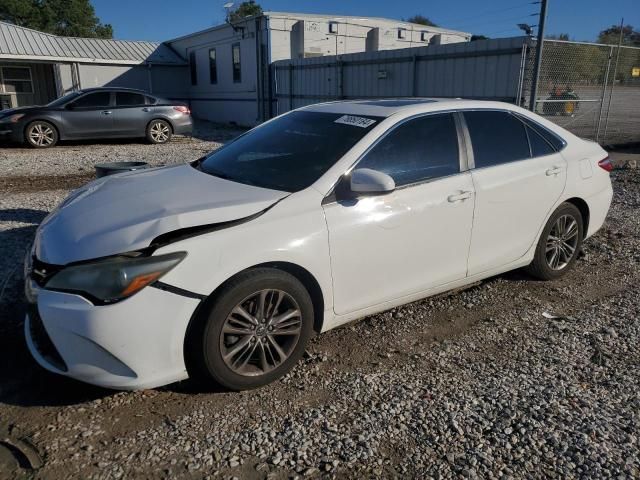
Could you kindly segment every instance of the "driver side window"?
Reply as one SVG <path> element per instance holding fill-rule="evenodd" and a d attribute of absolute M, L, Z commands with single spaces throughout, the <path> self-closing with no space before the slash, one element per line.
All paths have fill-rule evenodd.
<path fill-rule="evenodd" d="M 460 169 L 457 131 L 453 114 L 433 114 L 410 120 L 400 125 L 387 134 L 381 141 L 372 148 L 358 164 L 355 168 L 368 168 L 384 172 L 393 178 L 397 186 L 402 186 L 459 173 Z"/>
<path fill-rule="evenodd" d="M 75 109 L 82 108 L 80 109 L 102 108 L 110 106 L 110 102 L 111 92 L 97 92 L 95 93 L 91 93 L 84 96 L 73 102 L 72 103 L 73 108 Z"/>

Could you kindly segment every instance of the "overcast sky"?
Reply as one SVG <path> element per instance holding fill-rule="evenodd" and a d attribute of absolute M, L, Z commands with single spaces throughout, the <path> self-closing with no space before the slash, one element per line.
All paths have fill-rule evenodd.
<path fill-rule="evenodd" d="M 265 10 L 348 15 L 375 16 L 401 19 L 417 14 L 425 15 L 440 26 L 495 37 L 501 37 L 518 35 L 517 23 L 537 24 L 539 17 L 530 15 L 539 11 L 539 4 L 521 0 L 394 0 L 264 0 L 259 2 Z M 220 23 L 224 20 L 224 0 L 182 0 L 178 1 L 138 0 L 91 0 L 102 23 L 112 23 L 117 39 L 162 41 L 207 28 Z M 626 23 L 640 29 L 640 0 L 549 0 L 548 34 L 568 33 L 572 39 L 594 41 L 601 30 L 619 22 L 623 16 Z"/>

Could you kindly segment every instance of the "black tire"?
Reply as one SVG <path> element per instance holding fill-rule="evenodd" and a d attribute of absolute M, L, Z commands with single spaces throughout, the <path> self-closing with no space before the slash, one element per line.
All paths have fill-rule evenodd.
<path fill-rule="evenodd" d="M 185 344 L 185 358 L 190 377 L 204 385 L 211 386 L 218 385 L 230 390 L 236 391 L 256 388 L 272 382 L 286 374 L 299 360 L 313 331 L 314 314 L 312 300 L 306 288 L 292 275 L 283 271 L 271 268 L 256 268 L 239 274 L 228 282 L 211 298 L 207 300 L 199 312 L 194 324 L 190 327 Z M 234 309 L 248 298 L 262 291 L 271 289 L 284 292 L 296 302 L 300 312 L 300 333 L 295 344 L 289 344 L 290 353 L 286 359 L 272 369 L 263 373 L 239 374 L 227 364 L 223 358 L 223 349 L 228 348 L 233 349 L 235 345 L 226 348 L 225 342 L 229 337 L 230 333 L 223 334 L 223 328 Z M 248 367 L 261 372 L 260 363 L 260 350 L 256 347 L 264 348 L 259 341 L 268 342 L 265 338 L 255 337 L 252 344 L 256 357 L 251 357 Z"/>
<path fill-rule="evenodd" d="M 173 133 L 171 124 L 165 120 L 159 119 L 155 119 L 148 123 L 146 134 L 147 141 L 153 144 L 163 144 L 169 142 L 171 138 Z"/>
<path fill-rule="evenodd" d="M 29 123 L 25 129 L 25 140 L 28 145 L 34 148 L 49 148 L 55 146 L 59 139 L 59 135 L 55 126 L 49 122 L 37 120 Z"/>
<path fill-rule="evenodd" d="M 533 262 L 527 268 L 528 273 L 537 278 L 543 280 L 553 280 L 561 277 L 567 273 L 573 266 L 579 254 L 584 236 L 584 226 L 581 213 L 577 207 L 569 203 L 563 203 L 556 210 L 549 219 L 542 233 L 537 245 Z M 563 253 L 563 261 L 554 269 L 550 264 L 550 257 L 553 258 L 553 251 L 547 252 L 548 242 L 553 243 L 556 241 L 549 238 L 556 224 L 561 217 L 566 217 L 574 220 L 577 225 L 577 236 L 575 240 L 574 248 L 569 258 L 567 259 L 568 254 Z M 569 252 L 568 247 L 562 247 L 564 252 Z"/>

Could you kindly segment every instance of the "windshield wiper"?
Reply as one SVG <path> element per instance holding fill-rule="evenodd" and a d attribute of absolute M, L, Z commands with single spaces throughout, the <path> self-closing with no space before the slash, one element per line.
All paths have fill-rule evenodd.
<path fill-rule="evenodd" d="M 213 170 L 212 169 L 202 170 L 201 166 L 201 162 L 198 168 L 205 173 L 215 176 L 222 179 L 233 181 L 237 181 L 235 178 L 225 173 Z"/>

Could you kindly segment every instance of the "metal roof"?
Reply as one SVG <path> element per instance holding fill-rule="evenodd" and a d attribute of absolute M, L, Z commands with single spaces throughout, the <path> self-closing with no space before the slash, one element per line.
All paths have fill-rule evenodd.
<path fill-rule="evenodd" d="M 114 40 L 91 38 L 65 37 L 53 35 L 3 22 L 0 22 L 0 59 L 21 60 L 62 61 L 84 63 L 135 64 L 170 64 L 181 65 L 186 63 L 177 53 L 165 44 L 153 42 L 139 41 Z"/>

